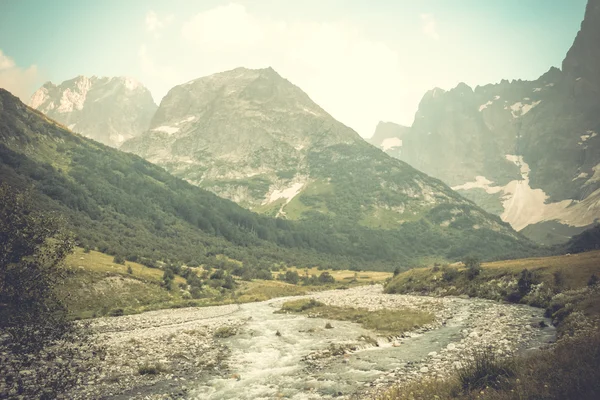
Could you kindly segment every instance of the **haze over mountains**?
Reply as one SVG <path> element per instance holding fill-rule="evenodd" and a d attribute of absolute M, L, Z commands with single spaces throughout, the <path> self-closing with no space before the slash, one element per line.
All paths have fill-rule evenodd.
<path fill-rule="evenodd" d="M 386 147 L 381 140 L 374 143 L 390 154 L 443 181 L 488 211 L 498 214 L 515 228 L 546 244 L 564 241 L 571 235 L 593 224 L 600 216 L 600 46 L 600 1 L 592 0 L 588 4 L 582 27 L 562 64 L 562 70 L 552 68 L 535 81 L 508 81 L 472 88 L 462 83 L 448 92 L 436 87 L 423 97 L 411 128 L 386 138 L 389 144 L 395 138 L 402 141 L 401 146 Z"/>
<path fill-rule="evenodd" d="M 29 105 L 66 126 L 73 131 L 113 147 L 117 147 L 124 141 L 138 135 L 148 128 L 150 120 L 157 108 L 148 89 L 133 78 L 125 77 L 91 77 L 79 76 L 56 85 L 51 82 L 46 83 L 32 95 Z"/>

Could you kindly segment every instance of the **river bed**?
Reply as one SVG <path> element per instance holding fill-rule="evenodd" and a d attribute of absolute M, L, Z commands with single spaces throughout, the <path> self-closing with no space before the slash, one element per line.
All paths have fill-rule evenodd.
<path fill-rule="evenodd" d="M 214 307 L 159 311 L 137 315 L 96 320 L 94 325 L 108 349 L 108 370 L 86 392 L 102 393 L 101 399 L 150 399 L 173 398 L 206 399 L 296 399 L 363 398 L 394 383 L 410 380 L 424 375 L 442 377 L 478 352 L 488 349 L 503 357 L 542 346 L 554 338 L 554 327 L 540 327 L 541 320 L 549 325 L 541 309 L 477 299 L 447 298 L 383 294 L 380 284 L 318 293 L 308 296 L 330 305 L 360 307 L 372 310 L 407 307 L 432 312 L 436 321 L 417 330 L 397 337 L 380 337 L 355 323 L 312 318 L 300 315 L 275 313 L 287 299 L 275 299 L 264 302 Z M 170 372 L 154 376 L 140 376 L 137 372 L 140 363 L 161 362 Z M 215 337 L 214 333 L 223 326 L 234 328 L 238 334 L 223 338 Z M 373 338 L 377 342 L 361 340 L 360 336 Z M 328 321 L 334 328 L 324 328 Z"/>

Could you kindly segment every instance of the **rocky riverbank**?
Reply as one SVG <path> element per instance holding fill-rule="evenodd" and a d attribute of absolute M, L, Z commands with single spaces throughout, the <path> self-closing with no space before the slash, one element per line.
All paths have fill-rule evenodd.
<path fill-rule="evenodd" d="M 394 383 L 412 380 L 424 375 L 442 377 L 477 352 L 490 349 L 500 356 L 507 356 L 533 345 L 538 345 L 553 338 L 553 328 L 541 326 L 543 310 L 477 299 L 443 298 L 384 294 L 380 285 L 317 293 L 309 296 L 326 304 L 341 307 L 362 307 L 370 310 L 402 308 L 410 308 L 430 312 L 436 317 L 433 323 L 395 337 L 378 337 L 347 322 L 332 321 L 333 329 L 299 329 L 308 326 L 321 327 L 326 322 L 299 316 L 271 316 L 286 299 L 278 299 L 252 304 L 156 311 L 137 315 L 97 319 L 92 324 L 99 342 L 107 349 L 102 365 L 103 372 L 75 394 L 73 398 L 149 399 L 172 398 L 244 398 L 244 392 L 255 386 L 256 396 L 266 393 L 293 395 L 284 387 L 275 387 L 272 379 L 267 392 L 260 377 L 255 377 L 253 368 L 267 370 L 275 363 L 280 374 L 290 373 L 297 387 L 303 387 L 300 398 L 365 397 Z M 256 358 L 274 349 L 285 353 L 272 354 L 272 359 L 255 366 Z M 331 375 L 347 376 L 348 384 L 327 383 Z M 367 334 L 377 341 L 361 341 L 358 334 Z M 235 397 L 236 384 L 240 386 L 240 397 Z M 256 346 L 248 351 L 256 354 L 245 354 L 246 346 Z M 276 335 L 274 329 L 281 330 L 283 337 Z M 279 365 L 283 356 L 288 364 Z M 234 338 L 224 338 L 234 333 Z"/>

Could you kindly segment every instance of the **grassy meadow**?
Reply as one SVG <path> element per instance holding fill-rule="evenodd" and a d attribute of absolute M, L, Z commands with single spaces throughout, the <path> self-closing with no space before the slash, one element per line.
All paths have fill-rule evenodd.
<path fill-rule="evenodd" d="M 206 306 L 224 304 L 263 301 L 279 297 L 303 295 L 313 291 L 320 291 L 352 285 L 358 285 L 381 282 L 390 277 L 392 273 L 378 272 L 357 272 L 346 270 L 328 270 L 287 268 L 297 272 L 302 276 L 307 272 L 311 275 L 319 275 L 324 272 L 330 273 L 335 279 L 335 283 L 312 286 L 296 285 L 276 280 L 279 272 L 273 272 L 274 280 L 265 280 L 255 279 L 247 281 L 236 278 L 237 287 L 230 291 L 219 291 L 204 285 L 202 298 L 194 299 L 184 296 L 184 289 L 187 280 L 176 274 L 170 291 L 163 284 L 163 269 L 151 268 L 135 262 L 125 261 L 123 265 L 115 262 L 114 257 L 95 251 L 86 252 L 81 248 L 77 248 L 65 259 L 65 265 L 69 272 L 69 278 L 61 290 L 75 318 L 90 318 L 104 316 L 130 314 L 159 309 L 192 306 Z M 206 270 L 201 267 L 195 270 L 197 274 L 202 274 Z M 208 268 L 208 274 L 213 273 L 213 269 Z"/>

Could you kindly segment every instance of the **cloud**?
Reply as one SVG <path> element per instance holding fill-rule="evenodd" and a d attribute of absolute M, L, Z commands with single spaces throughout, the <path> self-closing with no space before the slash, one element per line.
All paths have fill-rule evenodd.
<path fill-rule="evenodd" d="M 439 35 L 437 31 L 436 20 L 433 14 L 420 14 L 422 25 L 422 32 L 426 35 L 435 40 L 439 40 Z"/>
<path fill-rule="evenodd" d="M 17 66 L 13 59 L 4 54 L 2 50 L 0 50 L 0 87 L 9 91 L 21 99 L 25 103 L 29 101 L 29 98 L 39 85 L 40 78 L 37 67 L 33 65 L 25 69 L 23 69 Z"/>
<path fill-rule="evenodd" d="M 154 11 L 150 10 L 146 15 L 145 22 L 146 27 L 146 31 L 151 33 L 157 38 L 159 38 L 161 34 L 160 32 L 171 24 L 174 20 L 174 14 L 169 14 L 162 18 Z"/>
<path fill-rule="evenodd" d="M 283 76 L 307 92 L 312 99 L 335 117 L 355 129 L 364 136 L 370 135 L 379 119 L 396 115 L 403 106 L 401 93 L 404 83 L 399 54 L 382 42 L 369 39 L 358 24 L 346 20 L 320 22 L 276 20 L 249 12 L 242 4 L 230 4 L 213 8 L 192 16 L 179 27 L 179 37 L 172 41 L 177 43 L 178 48 L 145 48 L 140 61 L 148 66 L 156 64 L 156 59 L 168 60 L 175 68 L 166 68 L 161 72 L 155 68 L 153 72 L 161 74 L 163 82 L 171 80 L 171 86 L 203 76 L 239 67 L 258 68 L 272 67 Z M 154 92 L 152 81 L 144 78 Z M 162 93 L 155 93 L 158 97 L 167 93 L 165 88 Z M 167 70 L 176 76 L 166 77 Z"/>

